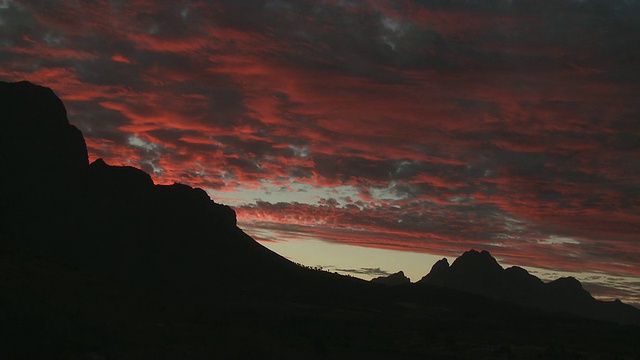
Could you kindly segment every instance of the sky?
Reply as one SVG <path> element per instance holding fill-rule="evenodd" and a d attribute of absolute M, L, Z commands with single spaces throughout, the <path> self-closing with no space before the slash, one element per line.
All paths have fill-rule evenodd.
<path fill-rule="evenodd" d="M 640 0 L 456 0 L 372 1 L 248 0 L 185 1 L 117 0 L 0 0 L 0 81 L 26 80 L 52 88 L 65 102 L 69 118 L 85 135 L 91 161 L 102 158 L 109 164 L 139 166 L 161 184 L 178 182 L 205 189 L 215 201 L 235 207 L 240 227 L 268 247 L 297 262 L 367 278 L 404 270 L 412 280 L 419 280 L 439 257 L 452 259 L 469 249 L 487 249 L 504 265 L 521 265 L 546 280 L 571 273 L 600 299 L 620 298 L 640 306 L 640 13 Z"/>

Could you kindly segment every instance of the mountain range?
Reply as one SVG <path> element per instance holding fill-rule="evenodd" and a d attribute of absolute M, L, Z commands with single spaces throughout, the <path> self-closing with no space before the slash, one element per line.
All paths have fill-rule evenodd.
<path fill-rule="evenodd" d="M 444 287 L 480 295 L 529 307 L 535 307 L 551 311 L 569 313 L 590 318 L 628 323 L 640 323 L 640 311 L 633 306 L 627 305 L 618 300 L 608 302 L 596 300 L 591 294 L 584 289 L 579 281 L 572 277 L 565 277 L 546 283 L 529 273 L 523 268 L 515 266 L 504 269 L 489 252 L 470 250 L 461 255 L 450 265 L 445 257 L 434 264 L 430 272 L 417 283 Z"/>
<path fill-rule="evenodd" d="M 109 165 L 100 159 L 90 163 L 83 134 L 68 122 L 65 106 L 52 90 L 26 82 L 0 84 L 0 163 L 3 167 L 0 189 L 0 359 L 95 359 L 186 358 L 264 359 L 273 358 L 337 359 L 489 358 L 559 358 L 610 355 L 625 358 L 639 357 L 640 311 L 619 302 L 601 302 L 592 298 L 574 278 L 564 278 L 546 284 L 519 267 L 503 269 L 488 252 L 468 251 L 450 265 L 443 259 L 435 264 L 428 275 L 413 285 L 401 272 L 372 282 L 302 267 L 261 246 L 237 226 L 234 209 L 211 200 L 205 191 L 182 184 L 156 185 L 148 174 L 134 167 Z"/>

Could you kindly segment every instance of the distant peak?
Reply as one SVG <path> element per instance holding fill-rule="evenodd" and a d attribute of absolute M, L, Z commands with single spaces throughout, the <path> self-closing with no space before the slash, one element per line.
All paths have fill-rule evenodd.
<path fill-rule="evenodd" d="M 450 266 L 448 260 L 445 258 L 443 258 L 439 260 L 432 266 L 431 273 L 438 272 L 442 271 L 449 268 Z"/>
<path fill-rule="evenodd" d="M 448 261 L 446 258 L 442 258 L 435 263 L 432 267 L 429 273 L 422 278 L 422 279 L 417 282 L 422 283 L 427 283 L 439 285 L 445 285 L 448 278 L 450 270 L 450 266 Z"/>
<path fill-rule="evenodd" d="M 567 277 L 563 277 L 559 278 L 558 279 L 551 282 L 551 284 L 553 284 L 567 288 L 579 289 L 581 290 L 583 289 L 582 285 L 579 280 L 571 276 Z"/>
<path fill-rule="evenodd" d="M 474 249 L 464 252 L 460 257 L 460 258 L 469 257 L 478 257 L 486 259 L 492 259 L 496 260 L 494 258 L 488 251 L 484 250 L 478 251 Z"/>
<path fill-rule="evenodd" d="M 451 266 L 453 268 L 461 268 L 474 271 L 499 271 L 503 270 L 496 260 L 488 251 L 484 250 L 479 252 L 473 249 L 463 253 L 460 257 L 455 260 Z"/>
<path fill-rule="evenodd" d="M 470 249 L 462 254 L 460 257 L 477 256 L 488 257 L 493 258 L 493 256 L 486 250 L 484 250 L 478 251 L 474 249 Z"/>
<path fill-rule="evenodd" d="M 409 284 L 411 280 L 407 277 L 406 277 L 403 271 L 399 271 L 399 272 L 385 276 L 375 278 L 371 280 L 371 282 L 394 286 L 398 285 Z"/>

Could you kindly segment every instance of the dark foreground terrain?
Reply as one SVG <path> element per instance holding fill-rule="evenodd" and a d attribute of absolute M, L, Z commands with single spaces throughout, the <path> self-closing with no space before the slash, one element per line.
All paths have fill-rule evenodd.
<path fill-rule="evenodd" d="M 428 359 L 479 359 L 640 359 L 640 326 L 590 319 L 561 310 L 539 310 L 539 304 L 526 304 L 471 289 L 455 266 L 417 284 L 385 285 L 302 268 L 266 249 L 236 227 L 234 210 L 211 201 L 204 191 L 183 185 L 158 186 L 142 170 L 110 166 L 100 160 L 89 165 L 83 135 L 68 123 L 64 106 L 51 90 L 25 83 L 0 83 L 0 163 L 3 169 L 0 191 L 0 359 Z M 495 275 L 501 284 L 491 287 L 504 292 L 502 275 Z"/>

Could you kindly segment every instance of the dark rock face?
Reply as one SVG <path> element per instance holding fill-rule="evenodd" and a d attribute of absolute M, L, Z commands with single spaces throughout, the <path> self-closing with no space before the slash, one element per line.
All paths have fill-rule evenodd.
<path fill-rule="evenodd" d="M 47 188 L 55 188 L 75 186 L 81 181 L 87 169 L 88 163 L 87 149 L 81 132 L 68 122 L 65 109 L 61 101 L 50 89 L 24 82 L 12 84 L 0 81 L 0 106 L 2 117 L 0 137 L 0 161 L 4 168 L 4 182 L 17 186 L 30 187 L 34 185 Z"/>
<path fill-rule="evenodd" d="M 3 121 L 3 125 L 9 125 L 15 128 L 38 128 L 42 127 L 63 128 L 69 124 L 66 110 L 62 102 L 54 93 L 51 89 L 44 87 L 35 85 L 26 81 L 15 83 L 0 82 L 0 88 L 2 91 L 2 98 L 0 98 L 0 103 L 3 107 L 3 113 L 10 116 Z"/>
<path fill-rule="evenodd" d="M 33 239 L 36 229 L 43 229 L 58 223 L 73 221 L 74 214 L 66 214 L 68 209 L 73 208 L 78 199 L 78 193 L 85 183 L 88 164 L 87 149 L 81 133 L 78 129 L 68 123 L 65 109 L 61 101 L 50 89 L 34 85 L 27 82 L 13 83 L 0 82 L 0 163 L 2 167 L 2 175 L 0 179 L 0 211 L 3 215 L 0 219 L 0 229 L 7 237 L 20 236 Z"/>
<path fill-rule="evenodd" d="M 392 286 L 396 286 L 401 285 L 410 284 L 410 278 L 406 277 L 403 271 L 398 272 L 387 276 L 378 277 L 371 279 L 371 282 L 376 283 Z"/>
<path fill-rule="evenodd" d="M 113 166 L 107 165 L 102 159 L 98 159 L 89 165 L 89 171 L 90 183 L 94 186 L 104 191 L 113 192 L 119 192 L 134 193 L 139 191 L 143 191 L 152 187 L 154 183 L 149 174 L 135 168 L 127 166 Z"/>
<path fill-rule="evenodd" d="M 579 281 L 572 277 L 558 279 L 549 283 L 545 283 L 538 278 L 530 274 L 526 270 L 516 266 L 504 269 L 496 261 L 487 251 L 470 250 L 457 258 L 450 267 L 446 259 L 439 260 L 432 268 L 430 272 L 417 283 L 444 287 L 480 295 L 495 299 L 507 301 L 521 305 L 574 314 L 581 316 L 624 323 L 640 323 L 640 311 L 630 306 L 617 302 L 605 302 L 594 299 L 582 286 Z"/>
<path fill-rule="evenodd" d="M 231 287 L 234 281 L 257 280 L 262 277 L 283 278 L 282 270 L 296 267 L 291 263 L 246 237 L 236 226 L 236 214 L 230 207 L 215 203 L 204 191 L 180 184 L 167 186 L 154 184 L 150 176 L 141 170 L 126 166 L 109 166 L 101 158 L 89 165 L 86 146 L 80 131 L 68 122 L 63 104 L 50 89 L 24 82 L 0 84 L 0 106 L 2 110 L 0 154 L 6 176 L 2 177 L 0 212 L 7 215 L 2 217 L 2 238 L 8 244 L 61 261 L 88 272 L 121 278 L 132 282 L 158 285 L 181 278 L 189 278 L 188 274 L 229 272 L 225 277 Z"/>

